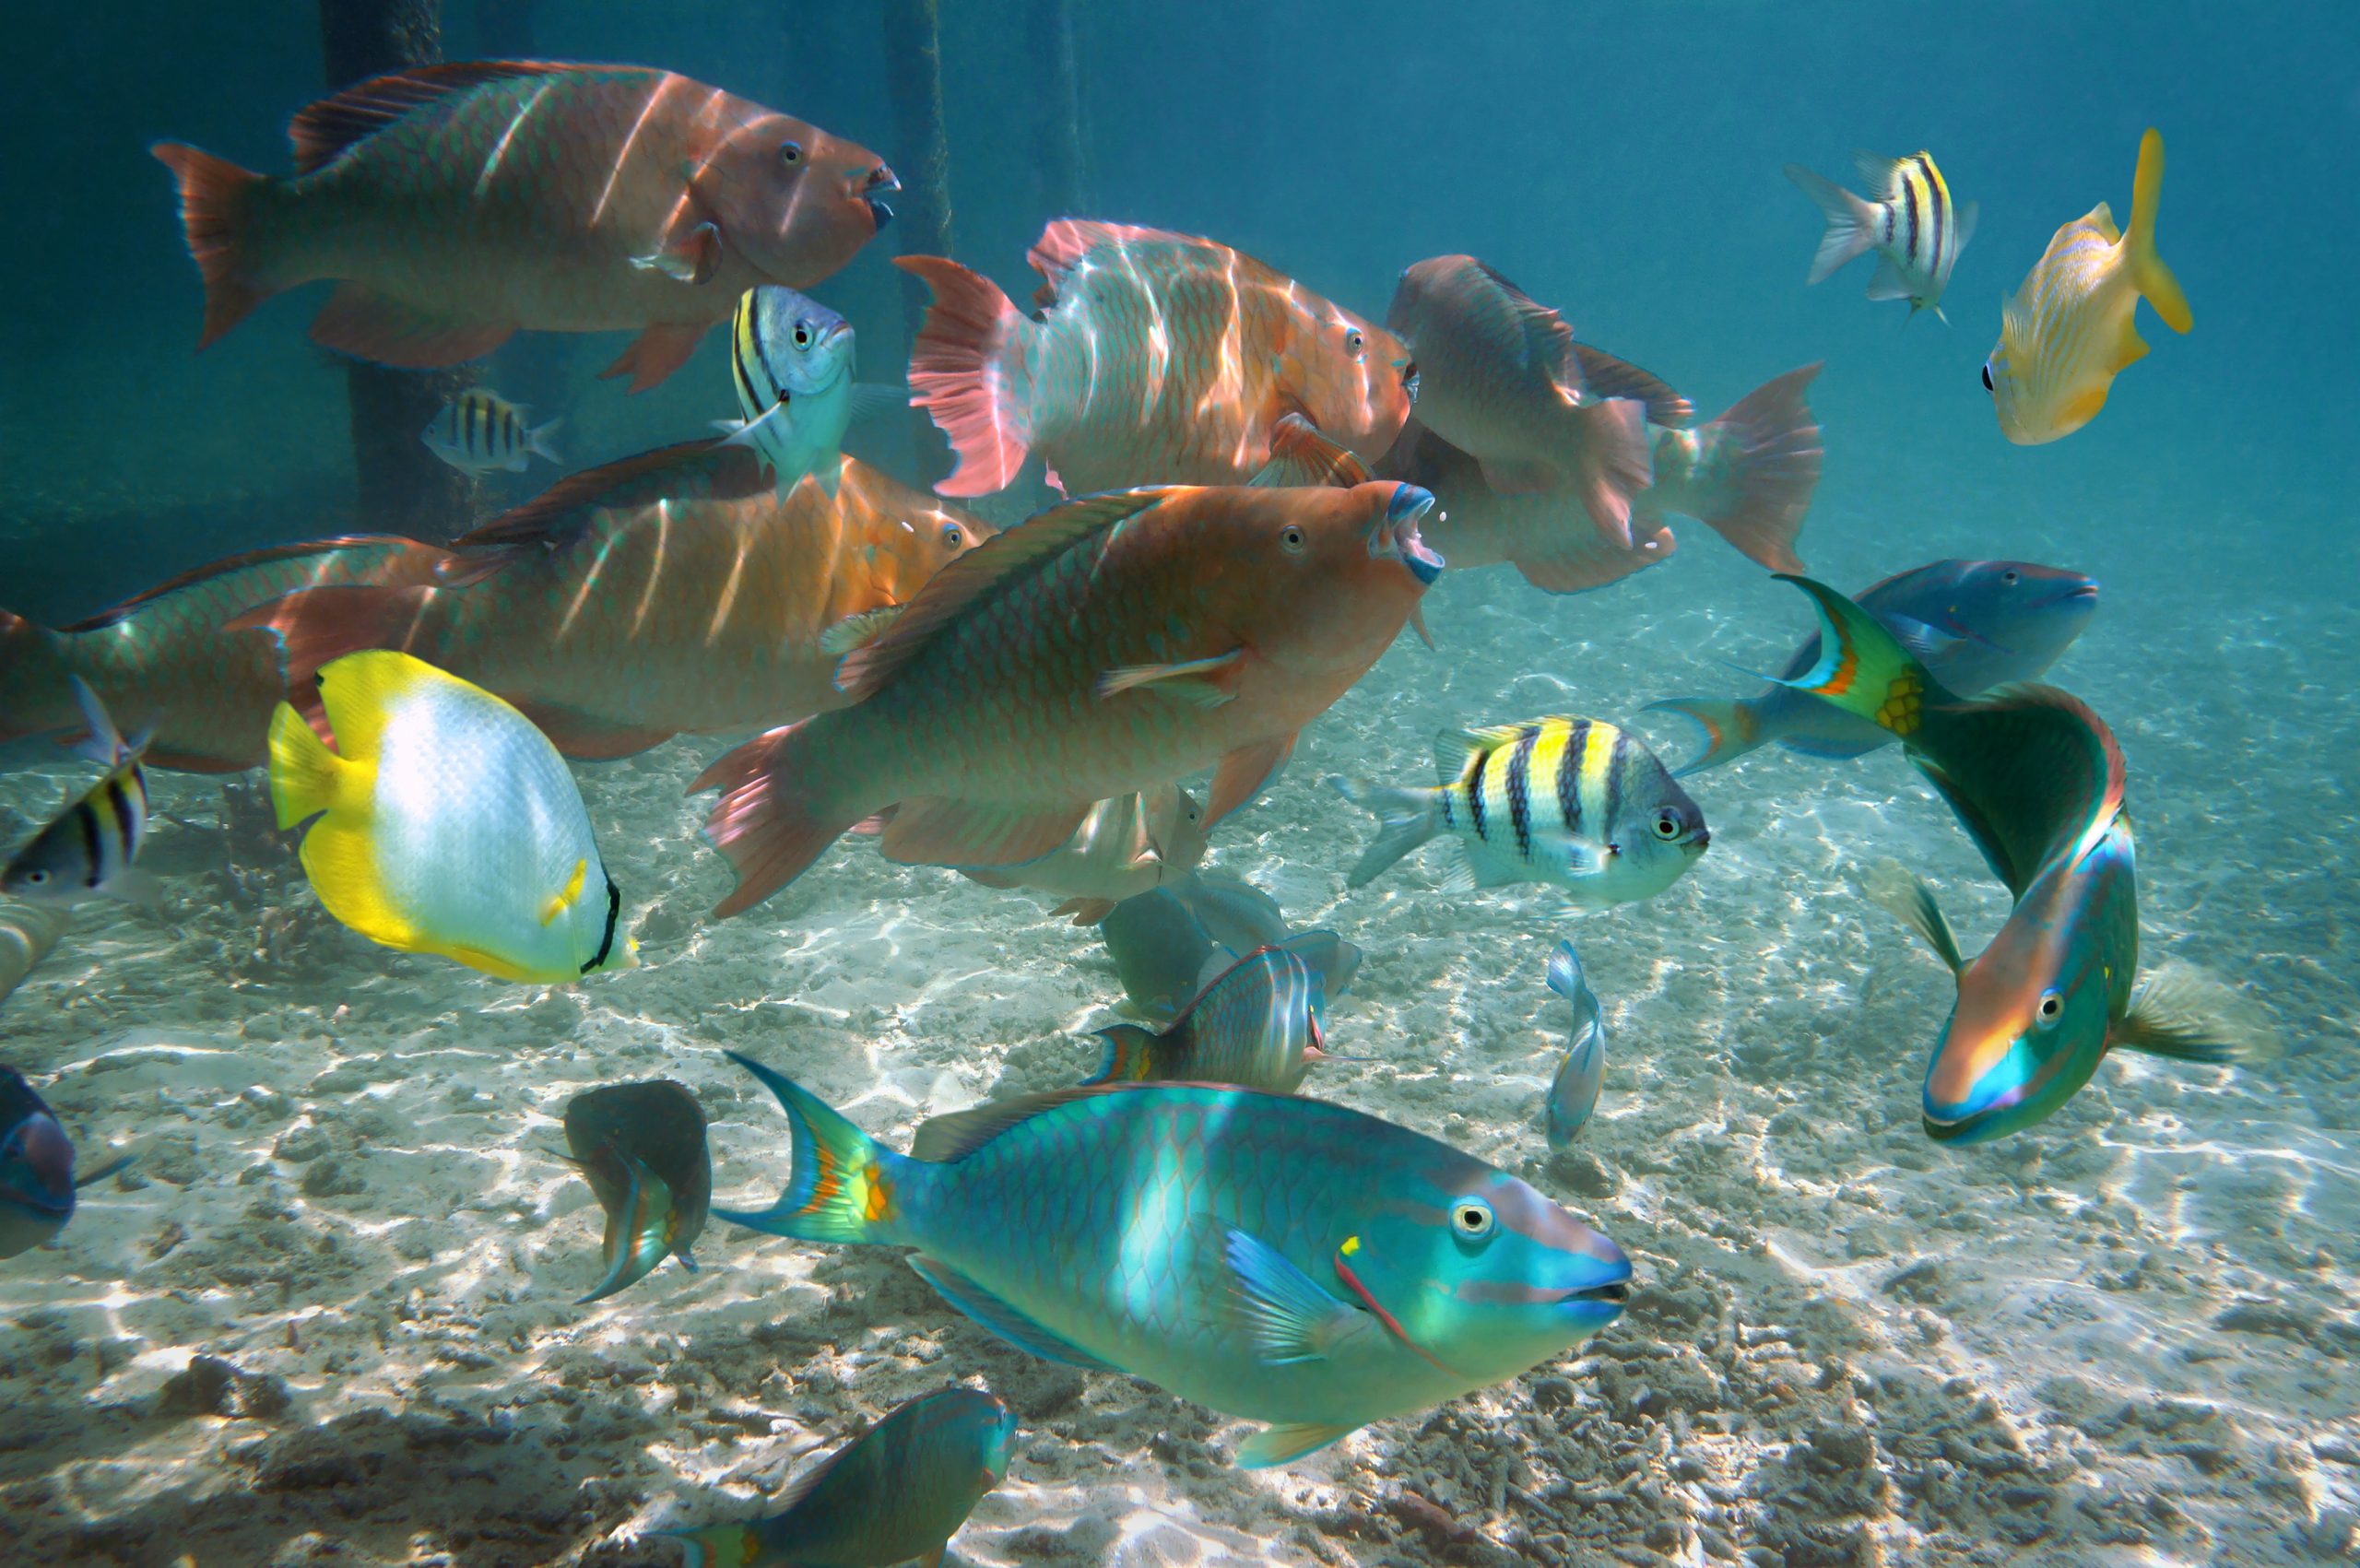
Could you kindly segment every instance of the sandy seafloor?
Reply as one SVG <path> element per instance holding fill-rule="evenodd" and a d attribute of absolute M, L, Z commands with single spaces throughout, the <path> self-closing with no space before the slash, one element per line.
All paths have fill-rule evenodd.
<path fill-rule="evenodd" d="M 2354 714 L 2351 623 L 2273 608 L 2276 561 L 2234 529 L 2201 573 L 2164 552 L 2091 561 L 2068 513 L 2041 554 L 2107 579 L 2100 618 L 2058 674 L 2113 720 L 2131 757 L 2148 958 L 2180 957 L 2248 988 L 2288 1035 L 2285 1059 L 2245 1074 L 2118 1056 L 2049 1124 L 1989 1147 L 1943 1149 L 1918 1128 L 1918 1086 L 1949 982 L 1847 879 L 1886 854 L 1930 872 L 1972 949 L 2005 914 L 2005 896 L 1897 754 L 1836 766 L 1767 753 L 1695 782 L 1716 837 L 1701 867 L 1653 903 L 1572 920 L 1537 895 L 1442 893 L 1443 848 L 1348 897 L 1342 880 L 1368 826 L 1317 783 L 1339 770 L 1420 782 L 1435 726 L 1566 711 L 1627 719 L 1650 696 L 1733 689 L 1720 658 L 1768 665 L 1806 624 L 1802 606 L 1691 525 L 1679 560 L 1609 593 L 1552 601 L 1498 571 L 1446 579 L 1428 603 L 1440 654 L 1405 641 L 1307 735 L 1288 774 L 1218 833 L 1213 859 L 1368 949 L 1358 986 L 1330 1014 L 1333 1046 L 1375 1060 L 1318 1068 L 1308 1088 L 1465 1147 L 1534 1181 L 1628 1249 L 1638 1271 L 1629 1312 L 1574 1356 L 1421 1417 L 1380 1422 L 1295 1469 L 1249 1474 L 1227 1462 L 1245 1427 L 1135 1381 L 1035 1362 L 950 1312 L 887 1250 L 824 1249 L 713 1224 L 694 1276 L 674 1265 L 591 1307 L 600 1218 L 586 1185 L 552 1154 L 565 1100 L 597 1083 L 668 1074 L 692 1086 L 711 1114 L 718 1200 L 766 1204 L 785 1177 L 785 1122 L 721 1046 L 761 1055 L 899 1147 L 924 1115 L 1080 1076 L 1120 985 L 1095 938 L 1046 919 L 1045 903 L 846 847 L 746 918 L 703 921 L 727 879 L 680 790 L 719 744 L 682 743 L 580 773 L 648 967 L 550 992 L 379 949 L 318 916 L 282 840 L 214 832 L 219 781 L 159 774 L 152 861 L 175 892 L 171 920 L 111 905 L 84 912 L 61 950 L 0 1011 L 0 1051 L 32 1077 L 95 1162 L 111 1143 L 142 1149 L 133 1173 L 93 1188 L 62 1242 L 0 1265 L 0 1557 L 61 1564 L 674 1564 L 680 1552 L 642 1529 L 755 1515 L 785 1479 L 899 1399 L 958 1380 L 987 1384 L 1022 1420 L 1012 1472 L 956 1539 L 954 1559 L 980 1564 L 1834 1563 L 2244 1564 L 2351 1562 L 2360 1546 L 2360 1092 L 2349 883 Z M 1601 1116 L 1552 1164 L 1536 1119 L 1568 1015 L 1540 982 L 1546 952 L 1573 934 L 1612 1031 Z M 1935 553 L 1893 529 L 1815 525 L 1830 539 L 1813 564 L 1848 588 Z M 0 775 L 0 839 L 15 841 L 86 768 Z"/>

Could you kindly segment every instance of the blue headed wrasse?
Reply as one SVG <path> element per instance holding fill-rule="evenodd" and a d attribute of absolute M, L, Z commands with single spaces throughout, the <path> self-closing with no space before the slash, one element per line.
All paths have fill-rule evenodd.
<path fill-rule="evenodd" d="M 2015 902 L 2011 915 L 1983 952 L 1969 962 L 1926 884 L 1896 868 L 1870 878 L 1870 895 L 1912 927 L 1956 975 L 1958 998 L 1932 1052 L 1924 1085 L 1923 1125 L 1938 1142 L 1979 1142 L 2045 1120 L 2090 1079 L 2107 1050 L 2121 1046 L 2191 1062 L 2223 1064 L 2258 1061 L 2276 1049 L 2271 1032 L 2223 987 L 2169 968 L 2139 985 L 2137 884 L 2123 755 L 2110 729 L 2082 701 L 2055 689 L 2023 685 L 1975 701 L 1946 691 L 1870 613 L 1824 584 L 1791 576 L 1820 611 L 1823 655 L 1790 684 L 1887 729 L 1946 802 Z"/>

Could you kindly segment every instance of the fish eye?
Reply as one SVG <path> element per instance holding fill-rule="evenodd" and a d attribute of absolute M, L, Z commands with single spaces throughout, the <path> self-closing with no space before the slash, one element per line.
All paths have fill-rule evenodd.
<path fill-rule="evenodd" d="M 1990 365 L 1988 360 L 1981 369 L 1981 378 L 1982 383 L 1988 394 L 1995 391 L 1994 380 Z"/>
<path fill-rule="evenodd" d="M 802 146 L 797 142 L 789 139 L 781 146 L 779 153 L 780 159 L 785 166 L 791 168 L 798 166 L 803 162 L 805 155 Z"/>
<path fill-rule="evenodd" d="M 2036 1011 L 2036 1026 L 2045 1031 L 2052 1027 L 2061 1016 L 2063 1009 L 2063 999 L 2060 992 L 2053 988 L 2044 992 L 2040 998 Z"/>
<path fill-rule="evenodd" d="M 1364 335 L 1358 327 L 1347 330 L 1344 340 L 1345 352 L 1355 360 L 1362 359 L 1366 346 Z"/>
<path fill-rule="evenodd" d="M 2002 572 L 2002 583 L 2007 585 L 2015 585 L 2020 580 L 2019 572 L 2012 569 Z"/>
<path fill-rule="evenodd" d="M 792 341 L 796 348 L 808 348 L 813 341 L 813 336 L 808 323 L 798 320 L 795 324 L 792 335 Z"/>
<path fill-rule="evenodd" d="M 1454 1234 L 1460 1240 L 1481 1240 L 1492 1233 L 1496 1222 L 1493 1209 L 1488 1203 L 1477 1197 L 1461 1197 L 1451 1206 L 1451 1222 Z"/>
<path fill-rule="evenodd" d="M 959 525 L 947 525 L 941 535 L 943 545 L 953 549 L 960 548 L 963 542 L 963 531 Z"/>
<path fill-rule="evenodd" d="M 1683 823 L 1677 814 L 1668 809 L 1659 813 L 1653 822 L 1653 831 L 1659 839 L 1670 841 L 1677 838 L 1683 830 Z"/>
<path fill-rule="evenodd" d="M 1306 536 L 1301 526 L 1290 524 L 1280 533 L 1280 542 L 1283 550 L 1290 554 L 1301 554 L 1306 547 Z"/>
<path fill-rule="evenodd" d="M 35 868 L 27 872 L 25 879 L 28 886 L 44 886 L 50 878 L 51 873 L 45 869 Z"/>

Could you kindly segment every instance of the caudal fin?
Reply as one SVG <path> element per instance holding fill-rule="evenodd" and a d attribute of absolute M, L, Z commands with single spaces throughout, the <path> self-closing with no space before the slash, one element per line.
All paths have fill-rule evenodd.
<path fill-rule="evenodd" d="M 271 183 L 266 178 L 187 144 L 159 141 L 149 150 L 175 174 L 186 244 L 201 273 L 206 290 L 206 310 L 198 348 L 207 347 L 282 287 L 262 277 L 255 218 L 256 203 Z"/>
<path fill-rule="evenodd" d="M 1818 206 L 1827 224 L 1806 285 L 1818 284 L 1872 245 L 1876 207 L 1851 192 L 1798 163 L 1787 163 L 1784 172 Z"/>
<path fill-rule="evenodd" d="M 78 720 L 64 640 L 57 633 L 10 612 L 0 611 L 0 742 L 73 730 Z"/>
<path fill-rule="evenodd" d="M 843 1243 L 888 1243 L 901 1239 L 893 1227 L 900 1215 L 896 1195 L 918 1163 L 885 1149 L 839 1113 L 787 1078 L 732 1050 L 726 1055 L 757 1077 L 775 1095 L 789 1122 L 791 1140 L 789 1180 L 774 1204 L 761 1212 L 713 1208 L 716 1217 L 768 1233 L 809 1241 Z"/>
<path fill-rule="evenodd" d="M 722 1525 L 690 1530 L 666 1530 L 652 1532 L 655 1537 L 678 1541 L 686 1554 L 679 1568 L 714 1568 L 722 1564 L 738 1564 L 759 1561 L 763 1549 L 761 1539 L 751 1527 L 738 1525 Z"/>
<path fill-rule="evenodd" d="M 1345 799 L 1378 816 L 1379 833 L 1348 875 L 1348 887 L 1362 888 L 1412 850 L 1442 832 L 1439 790 L 1394 787 L 1339 777 L 1328 782 Z"/>
<path fill-rule="evenodd" d="M 1097 1069 L 1084 1083 L 1147 1081 L 1154 1074 L 1152 1049 L 1158 1036 L 1152 1032 L 1133 1024 L 1120 1023 L 1097 1032 L 1105 1048 Z"/>
<path fill-rule="evenodd" d="M 2133 204 L 2130 224 L 2123 237 L 2126 259 L 2133 284 L 2170 328 L 2181 335 L 2192 328 L 2192 312 L 2177 277 L 2156 253 L 2154 232 L 2165 164 L 2163 140 L 2158 131 L 2151 127 L 2142 136 L 2134 180 Z"/>
<path fill-rule="evenodd" d="M 972 497 L 996 492 L 1013 482 L 1030 449 L 1031 430 L 1020 356 L 1007 352 L 1027 324 L 1008 297 L 988 279 L 945 257 L 911 255 L 896 258 L 896 265 L 926 281 L 935 294 L 913 348 L 909 379 L 912 405 L 925 407 L 958 454 L 958 468 L 934 488 L 945 496 Z"/>
<path fill-rule="evenodd" d="M 761 902 L 804 872 L 839 837 L 870 814 L 869 808 L 839 809 L 816 787 L 806 760 L 808 749 L 808 720 L 768 732 L 726 753 L 690 784 L 690 793 L 718 787 L 726 793 L 707 819 L 705 833 L 731 864 L 738 884 L 712 912 L 715 919 L 734 915 Z"/>
<path fill-rule="evenodd" d="M 1646 425 L 1646 404 L 1636 399 L 1612 397 L 1584 406 L 1574 415 L 1582 431 L 1577 483 L 1582 502 L 1601 534 L 1625 549 L 1631 548 L 1633 500 L 1653 483 L 1652 446 Z"/>
<path fill-rule="evenodd" d="M 1822 430 L 1805 395 L 1823 365 L 1815 363 L 1787 372 L 1754 390 L 1699 432 L 1701 442 L 1719 449 L 1729 485 L 1701 519 L 1749 559 L 1776 572 L 1801 573 L 1805 567 L 1794 548 L 1820 478 L 1823 456 Z"/>
<path fill-rule="evenodd" d="M 1686 776 L 1725 764 L 1757 749 L 1769 738 L 1762 723 L 1760 700 L 1684 697 L 1662 700 L 1646 704 L 1643 711 L 1674 713 L 1693 722 L 1700 730 L 1705 749 L 1672 771 L 1675 777 Z"/>

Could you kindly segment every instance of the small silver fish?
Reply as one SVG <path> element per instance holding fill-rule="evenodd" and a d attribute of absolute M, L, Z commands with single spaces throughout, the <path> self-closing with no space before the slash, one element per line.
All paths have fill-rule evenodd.
<path fill-rule="evenodd" d="M 1546 1107 L 1546 1131 L 1552 1150 L 1564 1149 L 1594 1114 L 1602 1085 L 1605 1064 L 1606 1037 L 1599 1000 L 1587 984 L 1578 957 L 1571 940 L 1561 940 L 1547 962 L 1546 980 L 1550 988 L 1572 1003 L 1574 1020 L 1568 1048 L 1551 1088 Z"/>
<path fill-rule="evenodd" d="M 906 388 L 859 384 L 855 380 L 856 333 L 843 315 L 789 288 L 767 284 L 746 290 L 735 311 L 730 336 L 732 374 L 743 421 L 715 421 L 731 444 L 751 445 L 773 471 L 779 497 L 788 496 L 808 473 L 832 499 L 837 491 L 843 440 L 853 420 L 906 404 Z"/>
<path fill-rule="evenodd" d="M 68 807 L 0 869 L 0 892 L 35 903 L 56 905 L 102 896 L 153 902 L 160 892 L 155 878 L 133 866 L 144 843 L 148 813 L 148 796 L 140 758 L 148 739 L 146 733 L 129 744 L 119 734 L 98 696 L 78 676 L 72 682 L 90 734 L 77 749 L 109 770 L 94 787 Z"/>
<path fill-rule="evenodd" d="M 1866 151 L 1855 153 L 1856 165 L 1874 196 L 1865 200 L 1800 164 L 1787 164 L 1784 171 L 1820 208 L 1827 225 L 1807 283 L 1816 285 L 1864 252 L 1876 250 L 1881 260 L 1866 291 L 1870 300 L 1907 299 L 1913 310 L 1929 309 L 1946 322 L 1939 304 L 1954 265 L 1974 230 L 1979 208 L 1973 201 L 1954 208 L 1947 183 L 1929 153 L 1922 150 L 1906 158 L 1892 160 Z"/>
<path fill-rule="evenodd" d="M 535 428 L 526 425 L 526 409 L 487 389 L 476 388 L 450 400 L 420 434 L 424 444 L 446 464 L 472 476 L 492 471 L 524 472 L 535 455 L 561 466 L 562 458 L 550 442 L 562 422 L 561 418 Z"/>

